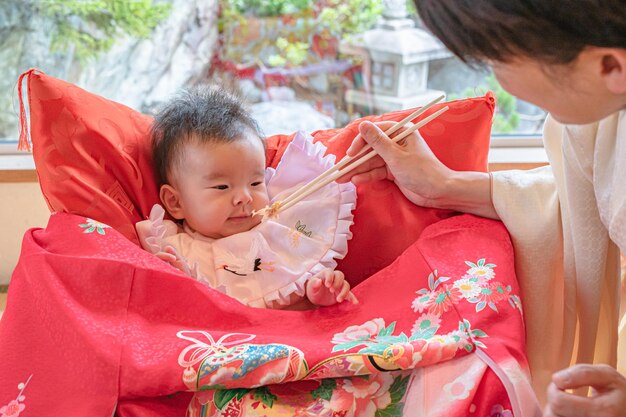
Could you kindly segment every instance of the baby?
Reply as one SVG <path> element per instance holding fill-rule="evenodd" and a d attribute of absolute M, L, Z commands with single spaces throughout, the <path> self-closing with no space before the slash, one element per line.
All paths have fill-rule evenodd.
<path fill-rule="evenodd" d="M 206 281 L 229 295 L 231 289 L 218 286 L 212 277 L 218 269 L 232 274 L 233 287 L 244 286 L 238 277 L 274 272 L 274 263 L 258 257 L 259 246 L 265 241 L 262 236 L 247 234 L 242 236 L 249 242 L 242 242 L 232 237 L 252 230 L 261 223 L 261 216 L 252 213 L 265 207 L 270 203 L 266 181 L 265 145 L 256 123 L 245 110 L 237 97 L 215 87 L 203 87 L 186 92 L 169 103 L 156 115 L 152 130 L 153 159 L 160 186 L 160 199 L 165 209 L 178 223 L 163 219 L 164 211 L 156 204 L 149 220 L 139 222 L 136 227 L 143 246 L 161 259 L 180 269 L 187 274 Z M 300 309 L 315 306 L 327 306 L 347 300 L 357 303 L 342 272 L 327 268 L 323 268 L 308 276 L 299 294 L 295 291 L 266 307 Z M 226 238 L 236 242 L 229 247 L 243 248 L 248 253 L 239 257 L 216 243 Z M 233 292 L 251 291 L 248 285 Z"/>

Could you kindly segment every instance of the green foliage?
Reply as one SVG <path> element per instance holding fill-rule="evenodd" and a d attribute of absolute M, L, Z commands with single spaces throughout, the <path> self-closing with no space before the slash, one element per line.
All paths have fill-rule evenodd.
<path fill-rule="evenodd" d="M 171 4 L 167 3 L 153 4 L 153 0 L 45 0 L 40 3 L 40 13 L 50 17 L 55 24 L 55 31 L 52 37 L 52 50 L 66 50 L 73 46 L 75 55 L 79 60 L 83 60 L 95 57 L 100 53 L 109 50 L 117 38 L 123 35 L 128 35 L 139 38 L 147 37 L 151 32 L 170 12 Z"/>
<path fill-rule="evenodd" d="M 253 391 L 254 399 L 262 402 L 267 408 L 272 408 L 273 404 L 277 399 L 276 395 L 272 394 L 267 386 L 264 386 L 257 388 Z"/>
<path fill-rule="evenodd" d="M 321 386 L 311 392 L 313 399 L 321 398 L 327 401 L 330 401 L 334 390 L 336 389 L 337 384 L 335 379 L 330 378 L 326 379 L 321 379 Z"/>
<path fill-rule="evenodd" d="M 241 14 L 248 14 L 263 17 L 284 15 L 297 13 L 312 7 L 313 0 L 228 0 L 231 7 Z"/>
<path fill-rule="evenodd" d="M 214 395 L 213 399 L 214 403 L 218 409 L 222 409 L 232 400 L 236 397 L 239 400 L 251 390 L 249 389 L 240 388 L 236 389 L 217 390 Z"/>
<path fill-rule="evenodd" d="M 370 28 L 382 14 L 383 10 L 383 5 L 381 0 L 328 0 L 326 6 L 322 8 L 319 14 L 319 23 L 322 27 L 327 29 L 333 34 L 343 36 L 362 32 Z"/>
<path fill-rule="evenodd" d="M 298 66 L 307 61 L 311 56 L 311 49 L 312 37 L 316 34 L 324 34 L 325 38 L 332 37 L 343 40 L 353 34 L 362 32 L 372 27 L 383 11 L 382 0 L 326 0 L 322 1 L 304 0 L 223 0 L 219 25 L 220 31 L 224 32 L 229 27 L 246 27 L 246 16 L 254 15 L 259 17 L 286 16 L 294 20 L 303 19 L 302 24 L 296 25 L 297 29 L 285 29 L 284 33 L 279 33 L 275 40 L 268 40 L 276 53 L 269 58 L 267 64 L 274 67 L 283 66 Z"/>
<path fill-rule="evenodd" d="M 497 133 L 509 133 L 513 131 L 518 127 L 520 119 L 519 114 L 516 109 L 517 107 L 517 99 L 502 88 L 493 74 L 492 74 L 485 79 L 485 84 L 479 86 L 475 88 L 469 88 L 463 91 L 460 96 L 450 95 L 450 99 L 473 97 L 479 92 L 486 93 L 487 89 L 493 92 L 496 98 L 496 115 L 493 124 L 493 131 Z"/>
<path fill-rule="evenodd" d="M 405 376 L 399 375 L 394 380 L 394 381 L 390 387 L 389 392 L 391 399 L 390 404 L 384 409 L 376 410 L 375 417 L 399 417 L 403 415 L 404 405 L 401 401 L 408 387 L 408 383 L 410 379 L 410 376 Z"/>
<path fill-rule="evenodd" d="M 279 37 L 276 42 L 276 46 L 281 53 L 273 55 L 269 58 L 269 64 L 274 67 L 287 65 L 289 63 L 293 65 L 301 65 L 306 60 L 310 45 L 307 43 L 297 41 L 291 42 L 285 38 Z"/>

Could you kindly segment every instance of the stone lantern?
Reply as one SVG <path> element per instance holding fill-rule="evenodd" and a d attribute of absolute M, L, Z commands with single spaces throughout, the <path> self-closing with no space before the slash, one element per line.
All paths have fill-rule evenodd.
<path fill-rule="evenodd" d="M 422 29 L 415 27 L 414 21 L 409 18 L 405 0 L 386 0 L 384 4 L 383 18 L 376 28 L 367 31 L 351 40 L 340 45 L 340 52 L 363 57 L 365 83 L 366 91 L 356 90 L 347 90 L 345 98 L 349 105 L 368 106 L 378 112 L 384 112 L 410 108 L 422 105 L 445 93 L 427 88 L 428 68 L 430 61 L 450 57 L 451 53 L 434 37 Z"/>

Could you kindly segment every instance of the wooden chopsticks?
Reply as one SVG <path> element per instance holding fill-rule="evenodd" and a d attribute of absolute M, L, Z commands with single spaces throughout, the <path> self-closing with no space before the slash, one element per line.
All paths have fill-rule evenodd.
<path fill-rule="evenodd" d="M 377 154 L 368 144 L 361 151 L 352 157 L 346 156 L 338 163 L 281 201 L 274 203 L 270 206 L 253 213 L 253 215 L 261 214 L 270 217 L 274 216 L 280 212 L 289 208 L 333 181 L 341 177 L 372 158 Z M 425 112 L 435 104 L 442 100 L 445 96 L 440 96 L 395 124 L 384 133 L 390 136 L 409 122 Z M 423 119 L 403 132 L 391 139 L 394 143 L 398 142 L 425 125 L 449 109 L 449 107 L 445 106 L 436 112 Z"/>

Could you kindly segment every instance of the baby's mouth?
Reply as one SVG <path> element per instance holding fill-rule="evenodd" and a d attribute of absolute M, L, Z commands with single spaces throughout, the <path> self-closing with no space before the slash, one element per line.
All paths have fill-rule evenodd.
<path fill-rule="evenodd" d="M 238 215 L 229 217 L 229 220 L 237 223 L 246 221 L 246 220 L 250 219 L 250 215 L 248 214 L 241 214 L 243 215 Z"/>

